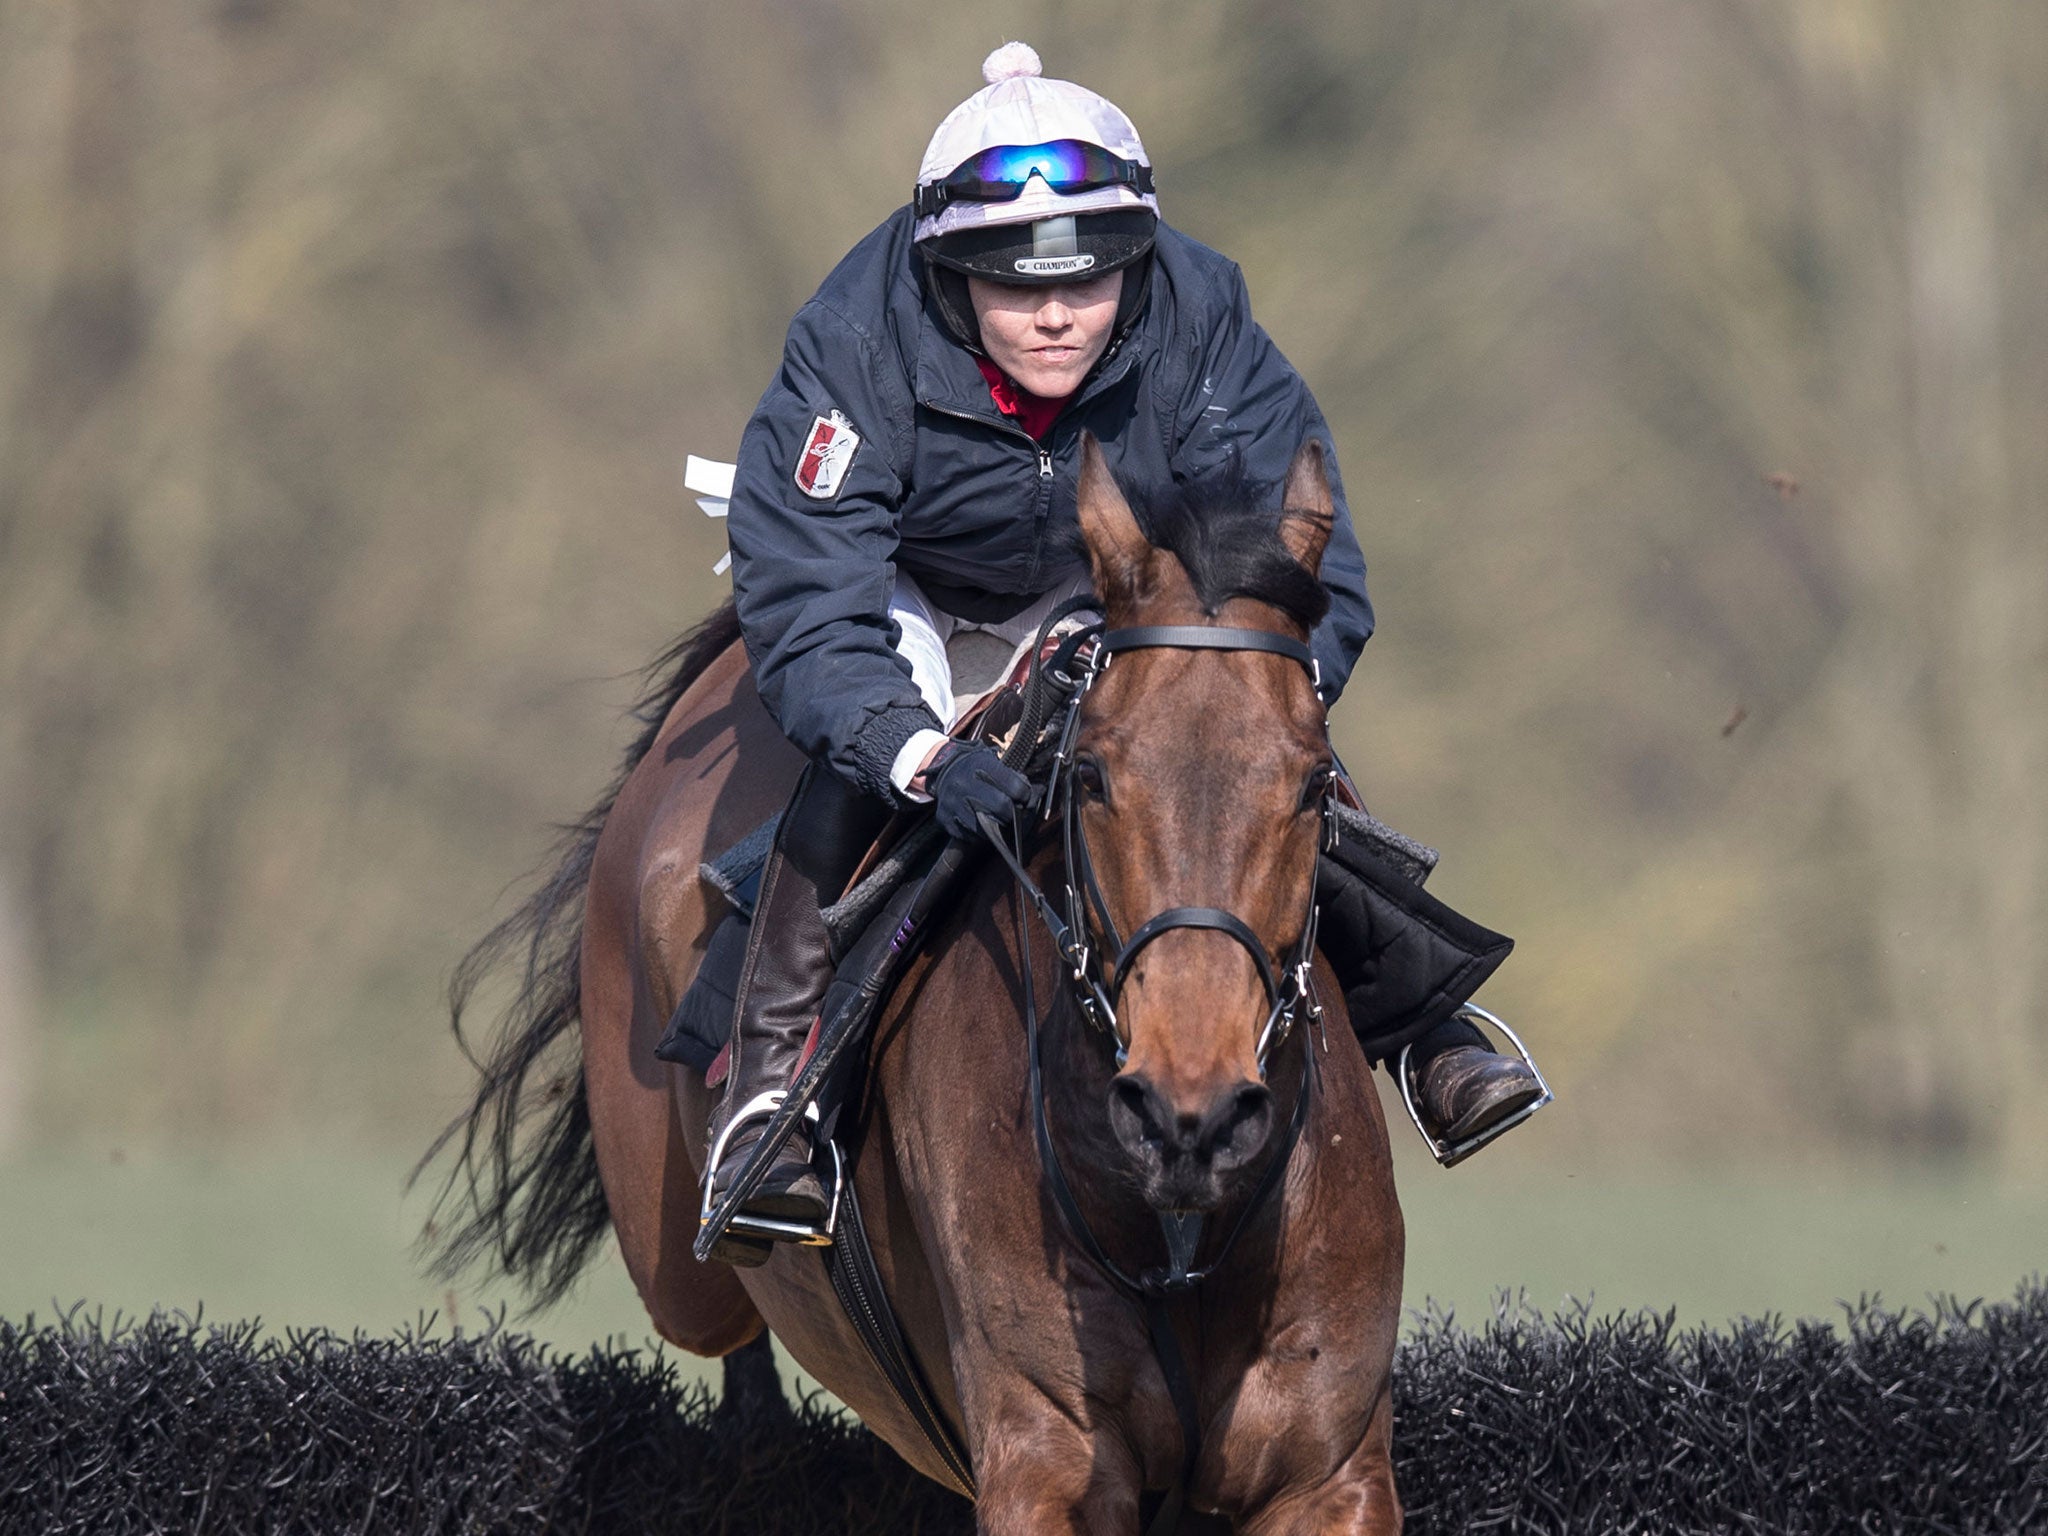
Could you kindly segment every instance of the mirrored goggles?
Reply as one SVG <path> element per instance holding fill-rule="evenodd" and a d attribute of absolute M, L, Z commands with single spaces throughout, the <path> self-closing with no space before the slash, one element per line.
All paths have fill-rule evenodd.
<path fill-rule="evenodd" d="M 995 146 L 974 154 L 937 183 L 917 186 L 913 204 L 918 217 L 931 216 L 953 201 L 1004 202 L 1017 199 L 1035 174 L 1053 191 L 1061 194 L 1110 186 L 1127 186 L 1144 195 L 1154 192 L 1152 167 L 1122 158 L 1101 146 L 1081 140 L 1066 139 L 1028 146 Z"/>

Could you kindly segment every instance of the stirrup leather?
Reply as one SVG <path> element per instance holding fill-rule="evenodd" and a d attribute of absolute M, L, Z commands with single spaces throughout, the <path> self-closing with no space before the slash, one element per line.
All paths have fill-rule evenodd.
<path fill-rule="evenodd" d="M 836 1141 L 826 1141 L 833 1162 L 828 1213 L 821 1226 L 735 1212 L 726 1227 L 726 1234 L 763 1242 L 792 1242 L 801 1246 L 826 1247 L 833 1245 L 845 1175 L 844 1159 Z M 718 1169 L 723 1165 L 730 1141 L 736 1132 L 751 1122 L 770 1120 L 786 1098 L 786 1089 L 773 1089 L 760 1094 L 736 1111 L 717 1137 L 708 1157 L 700 1209 L 700 1229 L 711 1224 L 716 1214 L 712 1194 Z M 774 1151 L 763 1139 L 750 1148 L 750 1157 L 772 1156 Z M 804 1117 L 815 1128 L 821 1119 L 815 1102 L 806 1107 Z"/>
<path fill-rule="evenodd" d="M 1419 1086 L 1411 1060 L 1413 1043 L 1401 1047 L 1395 1074 L 1407 1112 L 1438 1164 L 1446 1169 L 1456 1165 L 1519 1125 L 1555 1099 L 1553 1093 L 1525 1043 L 1504 1020 L 1469 1002 L 1452 1015 L 1477 1025 L 1486 1025 L 1506 1038 L 1535 1078 L 1541 1093 L 1534 1101 L 1473 1135 L 1454 1143 L 1439 1139 L 1427 1128 L 1418 1104 Z"/>

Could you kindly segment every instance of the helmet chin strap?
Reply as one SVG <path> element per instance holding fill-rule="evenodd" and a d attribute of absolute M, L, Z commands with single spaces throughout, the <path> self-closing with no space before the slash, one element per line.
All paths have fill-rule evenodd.
<path fill-rule="evenodd" d="M 972 353 L 978 356 L 986 355 L 981 343 L 978 320 L 974 310 L 967 278 L 964 274 L 943 265 L 926 252 L 924 262 L 928 291 L 948 331 Z"/>

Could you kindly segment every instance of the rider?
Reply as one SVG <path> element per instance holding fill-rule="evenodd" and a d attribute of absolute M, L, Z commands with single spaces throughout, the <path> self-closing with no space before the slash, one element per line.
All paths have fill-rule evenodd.
<path fill-rule="evenodd" d="M 833 966 L 819 906 L 836 899 L 884 818 L 910 802 L 932 801 L 947 832 L 975 836 L 979 810 L 1005 821 L 1031 788 L 987 747 L 955 741 L 945 638 L 964 625 L 1016 642 L 1087 579 L 1075 533 L 1079 437 L 1090 430 L 1124 484 L 1162 484 L 1233 475 L 1276 486 L 1305 434 L 1323 439 L 1337 511 L 1321 570 L 1331 605 L 1310 639 L 1326 698 L 1335 699 L 1373 627 L 1362 558 L 1337 479 L 1327 426 L 1307 387 L 1254 321 L 1238 267 L 1158 220 L 1151 165 L 1131 120 L 1108 100 L 1072 82 L 1044 78 L 1034 50 L 1011 42 L 987 57 L 983 87 L 944 118 L 923 156 L 913 200 L 860 242 L 793 319 L 782 364 L 742 436 L 728 522 L 738 613 L 761 698 L 810 763 L 784 816 L 762 879 L 743 970 L 720 1125 L 761 1114 L 798 1068 Z M 1455 1019 L 1415 1045 L 1425 1118 L 1441 1129 L 1495 1122 L 1536 1096 L 1534 1075 Z M 745 1213 L 805 1226 L 825 1220 L 825 1198 L 801 1133 L 786 1146 Z M 717 1196 L 760 1131 L 757 1119 L 738 1128 L 711 1179 Z"/>

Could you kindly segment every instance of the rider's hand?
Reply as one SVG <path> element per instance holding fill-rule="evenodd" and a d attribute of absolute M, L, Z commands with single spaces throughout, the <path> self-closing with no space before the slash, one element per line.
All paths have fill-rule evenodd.
<path fill-rule="evenodd" d="M 985 812 L 1006 826 L 1017 809 L 1029 805 L 1033 791 L 1029 780 L 1003 764 L 995 750 L 983 743 L 950 742 L 936 753 L 924 776 L 931 787 L 938 821 L 954 837 L 980 837 L 977 813 Z"/>

